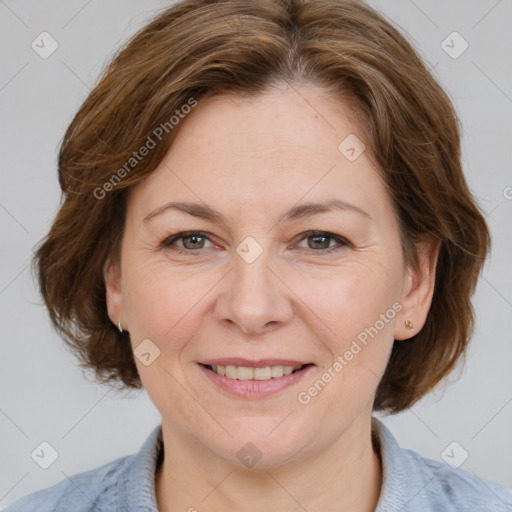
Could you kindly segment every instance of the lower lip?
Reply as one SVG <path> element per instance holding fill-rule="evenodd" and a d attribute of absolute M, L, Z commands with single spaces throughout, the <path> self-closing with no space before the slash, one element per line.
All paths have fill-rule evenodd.
<path fill-rule="evenodd" d="M 202 371 L 211 381 L 222 389 L 238 397 L 247 398 L 263 398 L 274 394 L 295 384 L 307 373 L 313 368 L 313 365 L 307 366 L 302 369 L 291 374 L 285 375 L 281 377 L 268 379 L 263 381 L 255 380 L 244 380 L 232 379 L 218 374 L 200 364 L 197 364 Z"/>

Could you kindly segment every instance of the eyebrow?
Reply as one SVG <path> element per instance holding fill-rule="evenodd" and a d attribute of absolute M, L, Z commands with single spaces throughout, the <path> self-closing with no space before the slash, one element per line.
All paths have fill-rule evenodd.
<path fill-rule="evenodd" d="M 349 212 L 356 213 L 367 218 L 372 219 L 371 215 L 359 207 L 343 200 L 337 199 L 332 199 L 322 203 L 307 202 L 294 206 L 282 214 L 276 224 L 294 221 L 317 214 L 338 210 Z M 221 224 L 227 224 L 228 220 L 224 215 L 208 205 L 199 203 L 178 201 L 171 201 L 157 208 L 144 217 L 144 222 L 148 221 L 154 217 L 161 214 L 170 209 L 174 209 L 185 212 L 193 216 Z"/>

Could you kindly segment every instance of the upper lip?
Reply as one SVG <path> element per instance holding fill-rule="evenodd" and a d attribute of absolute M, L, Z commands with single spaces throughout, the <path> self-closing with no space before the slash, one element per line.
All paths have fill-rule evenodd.
<path fill-rule="evenodd" d="M 200 362 L 200 364 L 212 366 L 225 366 L 229 365 L 247 367 L 251 367 L 282 366 L 302 367 L 307 364 L 312 364 L 307 362 L 289 359 L 267 359 L 251 360 L 238 357 L 222 358 L 205 360 Z"/>

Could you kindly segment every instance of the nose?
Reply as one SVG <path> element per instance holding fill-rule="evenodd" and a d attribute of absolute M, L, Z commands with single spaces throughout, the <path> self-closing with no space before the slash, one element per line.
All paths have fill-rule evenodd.
<path fill-rule="evenodd" d="M 257 258 L 253 260 L 244 257 L 242 252 L 233 254 L 233 267 L 223 282 L 216 304 L 216 315 L 219 320 L 236 325 L 243 333 L 255 335 L 264 334 L 289 322 L 292 317 L 293 311 L 292 305 L 293 295 L 280 274 L 280 267 L 276 258 L 272 255 L 269 247 L 260 242 L 263 249 Z"/>

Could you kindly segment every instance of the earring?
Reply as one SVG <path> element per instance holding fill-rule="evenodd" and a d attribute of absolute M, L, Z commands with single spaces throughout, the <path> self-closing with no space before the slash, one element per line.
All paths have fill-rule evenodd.
<path fill-rule="evenodd" d="M 413 323 L 409 320 L 404 321 L 405 328 L 406 326 L 410 331 L 414 331 L 414 327 Z"/>
<path fill-rule="evenodd" d="M 118 322 L 118 327 L 117 325 L 119 332 L 121 332 L 122 334 L 123 330 L 123 329 L 121 325 L 121 321 Z"/>

